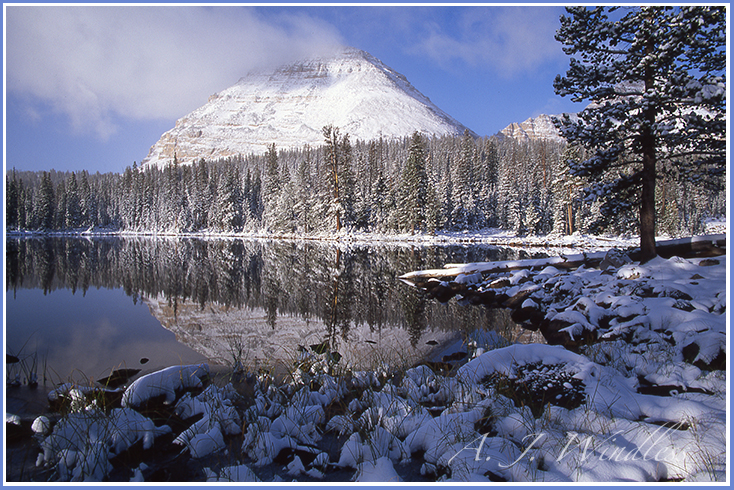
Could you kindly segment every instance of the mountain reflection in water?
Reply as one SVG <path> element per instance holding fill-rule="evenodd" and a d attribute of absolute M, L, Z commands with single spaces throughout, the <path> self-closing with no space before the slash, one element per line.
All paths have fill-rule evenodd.
<path fill-rule="evenodd" d="M 360 369 L 374 367 L 376 363 L 411 364 L 447 348 L 461 349 L 462 343 L 483 330 L 493 330 L 512 342 L 523 332 L 514 325 L 505 311 L 461 306 L 454 300 L 445 305 L 425 298 L 422 293 L 399 282 L 396 277 L 408 271 L 441 267 L 446 263 L 527 258 L 525 251 L 489 246 L 415 246 L 360 244 L 288 240 L 116 238 L 6 238 L 6 290 L 41 289 L 45 294 L 61 288 L 84 294 L 90 288 L 122 289 L 136 303 L 143 300 L 153 315 L 182 342 L 216 363 L 230 365 L 237 359 L 248 365 L 262 367 L 294 359 L 299 345 L 326 344 L 330 350 L 338 351 L 347 362 Z"/>

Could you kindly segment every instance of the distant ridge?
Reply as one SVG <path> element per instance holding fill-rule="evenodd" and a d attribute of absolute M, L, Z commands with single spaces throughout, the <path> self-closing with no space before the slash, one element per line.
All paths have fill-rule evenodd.
<path fill-rule="evenodd" d="M 263 153 L 274 142 L 279 149 L 298 148 L 307 144 L 317 146 L 323 143 L 322 128 L 331 123 L 354 140 L 390 139 L 407 136 L 416 131 L 429 135 L 461 135 L 467 128 L 439 108 L 415 88 L 404 76 L 362 50 L 347 48 L 334 56 L 311 59 L 289 64 L 270 72 L 248 74 L 231 87 L 211 96 L 206 104 L 182 118 L 153 145 L 142 165 L 162 166 L 173 161 L 174 154 L 179 162 L 186 163 L 202 158 L 214 159 L 240 154 Z"/>
<path fill-rule="evenodd" d="M 495 135 L 499 138 L 512 138 L 520 141 L 543 140 L 557 142 L 565 142 L 565 140 L 553 123 L 553 118 L 561 116 L 559 115 L 551 115 L 541 114 L 534 118 L 530 118 L 520 123 L 512 123 Z"/>

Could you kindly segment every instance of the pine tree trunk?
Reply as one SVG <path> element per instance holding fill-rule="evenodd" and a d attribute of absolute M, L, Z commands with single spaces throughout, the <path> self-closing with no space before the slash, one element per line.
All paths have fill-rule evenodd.
<path fill-rule="evenodd" d="M 655 228 L 655 189 L 656 181 L 654 145 L 645 145 L 643 139 L 643 147 L 652 146 L 652 156 L 646 152 L 643 156 L 642 191 L 641 196 L 640 221 L 640 246 L 642 258 L 642 262 L 646 262 L 656 257 Z"/>
<path fill-rule="evenodd" d="M 655 225 L 656 218 L 655 213 L 656 159 L 655 137 L 652 131 L 656 118 L 656 108 L 651 105 L 646 109 L 645 114 L 646 123 L 642 130 L 640 141 L 643 161 L 641 203 L 640 212 L 640 238 L 641 260 L 644 263 L 656 257 L 656 249 L 655 238 L 656 234 Z M 646 92 L 654 89 L 654 73 L 652 67 L 648 66 L 645 69 L 645 84 Z M 650 39 L 647 43 L 646 54 L 652 55 L 654 48 L 654 40 Z"/>

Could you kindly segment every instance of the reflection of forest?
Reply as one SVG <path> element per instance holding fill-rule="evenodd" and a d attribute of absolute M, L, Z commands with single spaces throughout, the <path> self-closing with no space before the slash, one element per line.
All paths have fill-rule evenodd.
<path fill-rule="evenodd" d="M 425 329 L 469 332 L 479 328 L 491 327 L 507 337 L 515 337 L 518 332 L 502 331 L 513 326 L 505 312 L 477 307 L 464 307 L 453 301 L 444 305 L 427 299 L 418 291 L 402 284 L 395 278 L 406 271 L 440 267 L 449 262 L 520 259 L 522 251 L 486 246 L 450 246 L 416 247 L 377 245 L 348 245 L 307 241 L 294 241 L 108 238 L 91 239 L 77 238 L 7 238 L 6 243 L 6 289 L 40 288 L 46 291 L 63 288 L 84 292 L 90 287 L 121 288 L 136 301 L 142 297 L 163 299 L 175 314 L 178 304 L 198 304 L 201 311 L 209 304 L 239 309 L 264 310 L 269 328 L 276 329 L 280 315 L 322 321 L 326 328 L 326 339 L 335 342 L 338 337 L 347 338 L 352 327 L 365 326 L 378 332 L 384 325 L 406 329 L 412 342 L 416 343 Z"/>

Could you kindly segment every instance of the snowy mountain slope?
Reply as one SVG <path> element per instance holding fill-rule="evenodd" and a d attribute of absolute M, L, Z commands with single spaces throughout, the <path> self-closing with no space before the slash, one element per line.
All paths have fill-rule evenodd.
<path fill-rule="evenodd" d="M 237 84 L 211 96 L 205 105 L 177 121 L 175 127 L 164 134 L 151 149 L 143 165 L 164 165 L 172 161 L 175 154 L 179 162 L 185 163 L 200 158 L 219 158 L 238 154 L 263 153 L 272 142 L 280 149 L 323 144 L 322 127 L 331 124 L 340 128 L 342 134 L 349 134 L 351 139 L 370 140 L 381 136 L 387 139 L 408 136 L 417 130 L 426 134 L 462 134 L 466 128 L 439 108 L 410 84 L 406 78 L 366 52 L 351 47 L 333 57 L 307 60 L 282 67 L 271 73 L 253 73 L 239 80 Z"/>

